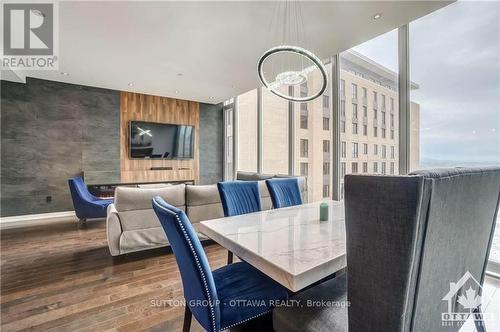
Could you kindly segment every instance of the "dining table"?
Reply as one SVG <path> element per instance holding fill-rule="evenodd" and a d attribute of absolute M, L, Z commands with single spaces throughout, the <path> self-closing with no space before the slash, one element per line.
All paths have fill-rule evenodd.
<path fill-rule="evenodd" d="M 334 275 L 346 267 L 346 237 L 343 201 L 329 201 L 322 202 L 328 204 L 328 216 L 325 221 L 320 220 L 320 202 L 316 202 L 234 216 L 202 221 L 199 225 L 199 231 L 266 275 L 293 292 L 297 292 L 326 278 Z"/>

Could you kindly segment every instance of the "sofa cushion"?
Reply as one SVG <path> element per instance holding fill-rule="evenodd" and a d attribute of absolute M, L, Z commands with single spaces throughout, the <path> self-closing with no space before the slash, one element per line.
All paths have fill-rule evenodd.
<path fill-rule="evenodd" d="M 238 171 L 237 174 L 236 178 L 237 180 L 248 181 L 255 181 L 269 179 L 274 177 L 274 175 L 272 174 L 265 174 L 253 172 Z"/>
<path fill-rule="evenodd" d="M 186 210 L 189 218 L 192 223 L 196 223 L 200 221 L 218 218 L 222 218 L 224 215 L 219 193 L 218 190 L 217 185 L 190 185 L 186 186 Z"/>
<path fill-rule="evenodd" d="M 167 238 L 162 227 L 160 226 L 151 228 L 131 230 L 125 231 L 121 234 L 120 241 L 120 253 L 123 254 L 129 252 L 138 251 L 151 248 L 165 246 L 169 245 Z M 160 225 L 159 221 L 156 222 Z"/>
<path fill-rule="evenodd" d="M 139 188 L 145 189 L 158 188 L 163 188 L 172 186 L 172 184 L 166 183 L 151 183 L 147 184 L 140 184 L 136 186 Z"/>
<path fill-rule="evenodd" d="M 148 209 L 152 209 L 152 197 L 159 196 L 172 205 L 184 209 L 185 203 L 185 184 L 176 185 L 168 186 L 161 188 L 146 188 L 124 187 L 117 187 L 115 191 L 115 206 L 118 212 L 133 210 Z"/>
<path fill-rule="evenodd" d="M 261 202 L 262 210 L 269 210 L 273 208 L 272 201 L 270 195 L 270 193 L 267 187 L 265 180 L 260 180 L 262 181 L 258 181 L 261 199 Z"/>

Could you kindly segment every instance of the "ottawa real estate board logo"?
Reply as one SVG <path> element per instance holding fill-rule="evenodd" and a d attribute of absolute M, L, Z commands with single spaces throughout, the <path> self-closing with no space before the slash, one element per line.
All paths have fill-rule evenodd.
<path fill-rule="evenodd" d="M 3 46 L 1 63 L 3 70 L 21 71 L 32 70 L 58 70 L 58 7 L 56 2 L 33 3 L 17 2 L 3 2 L 2 6 L 3 30 Z"/>

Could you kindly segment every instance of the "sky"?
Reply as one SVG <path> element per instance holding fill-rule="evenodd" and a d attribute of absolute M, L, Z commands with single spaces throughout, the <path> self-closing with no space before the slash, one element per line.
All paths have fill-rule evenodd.
<path fill-rule="evenodd" d="M 410 24 L 410 70 L 411 80 L 419 85 L 419 89 L 411 91 L 411 100 L 420 104 L 420 154 L 421 164 L 427 166 L 450 166 L 474 164 L 500 164 L 500 2 L 463 2 L 459 1 L 415 21 Z M 397 72 L 398 65 L 397 53 L 397 31 L 395 30 L 356 47 L 355 50 Z"/>

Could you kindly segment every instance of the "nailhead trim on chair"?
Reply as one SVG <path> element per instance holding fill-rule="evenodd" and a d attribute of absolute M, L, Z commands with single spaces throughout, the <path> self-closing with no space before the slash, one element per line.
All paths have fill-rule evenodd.
<path fill-rule="evenodd" d="M 239 322 L 235 323 L 223 328 L 221 328 L 221 330 L 225 330 L 241 324 L 258 317 L 267 314 L 271 312 L 270 310 L 265 312 L 264 312 L 251 317 L 243 320 Z"/>
<path fill-rule="evenodd" d="M 184 227 L 179 218 L 178 214 L 174 213 L 174 215 L 180 226 L 185 238 L 189 245 L 190 249 L 192 252 L 194 257 L 201 276 L 203 281 L 207 297 L 208 297 L 209 302 L 209 306 L 212 318 L 212 323 L 213 331 L 216 332 L 216 327 L 214 309 L 213 309 L 211 297 L 203 270 L 200 265 L 198 257 L 191 242 L 191 241 L 187 235 L 187 234 Z M 163 210 L 169 213 L 173 213 L 173 212 L 165 208 L 156 202 L 154 203 Z"/>

